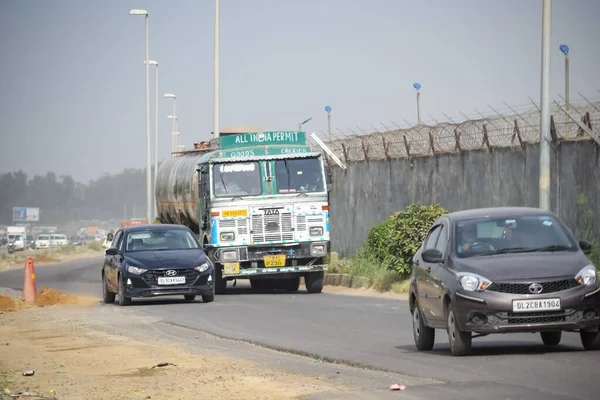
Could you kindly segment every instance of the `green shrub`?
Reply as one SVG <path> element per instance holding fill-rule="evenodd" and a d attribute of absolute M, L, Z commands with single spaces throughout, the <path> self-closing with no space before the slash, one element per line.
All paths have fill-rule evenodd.
<path fill-rule="evenodd" d="M 431 226 L 440 216 L 450 212 L 438 205 L 423 205 L 418 203 L 414 203 L 408 206 L 406 210 L 395 214 L 390 218 L 393 222 L 393 234 L 391 242 L 390 255 L 390 265 L 388 269 L 393 269 L 399 273 L 402 277 L 406 277 L 410 276 L 412 264 L 412 259 L 418 250 Z"/>
<path fill-rule="evenodd" d="M 96 241 L 92 241 L 87 244 L 87 246 L 88 248 L 94 251 L 102 251 L 103 248 L 101 243 Z"/>
<path fill-rule="evenodd" d="M 594 232 L 593 219 L 594 221 L 594 215 L 587 198 L 584 194 L 577 195 L 577 206 L 582 222 L 582 230 L 581 239 L 586 240 L 592 245 L 592 253 L 588 257 L 593 264 L 600 270 L 600 241 Z"/>

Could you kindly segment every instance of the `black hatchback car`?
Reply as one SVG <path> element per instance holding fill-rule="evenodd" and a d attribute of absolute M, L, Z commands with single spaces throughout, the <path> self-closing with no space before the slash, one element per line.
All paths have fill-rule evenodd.
<path fill-rule="evenodd" d="M 468 355 L 471 351 L 472 338 L 495 333 L 528 332 L 539 332 L 543 343 L 551 346 L 560 344 L 563 331 L 578 332 L 585 350 L 598 349 L 600 340 L 598 333 L 600 322 L 600 288 L 598 274 L 595 267 L 585 255 L 591 252 L 591 245 L 585 241 L 576 242 L 570 231 L 555 214 L 537 208 L 490 208 L 456 212 L 442 216 L 434 223 L 413 260 L 413 268 L 410 283 L 409 305 L 413 318 L 413 334 L 417 350 L 432 350 L 435 339 L 435 329 L 447 330 L 450 348 L 453 355 Z"/>
<path fill-rule="evenodd" d="M 105 259 L 102 271 L 102 283 L 103 299 L 105 303 L 114 303 L 117 294 L 121 305 L 129 305 L 134 297 L 149 297 L 183 295 L 186 301 L 193 301 L 199 294 L 204 302 L 213 302 L 215 294 L 214 283 L 214 268 L 191 230 L 185 226 L 164 224 L 149 224 L 125 227 L 116 233 L 110 246 L 105 252 Z"/>

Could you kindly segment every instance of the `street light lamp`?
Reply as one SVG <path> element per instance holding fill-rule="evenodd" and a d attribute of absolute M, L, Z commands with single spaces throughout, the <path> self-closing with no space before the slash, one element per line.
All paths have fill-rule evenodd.
<path fill-rule="evenodd" d="M 302 131 L 302 126 L 308 122 L 312 120 L 312 117 L 311 117 L 307 119 L 302 122 L 299 123 L 299 130 L 297 131 Z"/>
<path fill-rule="evenodd" d="M 569 100 L 569 54 L 568 56 L 569 50 L 569 46 L 565 44 L 561 44 L 559 47 L 560 51 L 564 54 L 565 58 L 565 98 L 567 111 L 569 108 L 570 103 Z"/>
<path fill-rule="evenodd" d="M 417 101 L 417 108 L 418 126 L 422 125 L 421 124 L 421 120 L 420 105 L 420 94 L 421 84 L 419 83 L 414 83 L 413 86 L 416 89 L 417 93 L 416 97 Z"/>
<path fill-rule="evenodd" d="M 146 80 L 146 170 L 146 193 L 147 197 L 146 202 L 146 216 L 148 223 L 152 222 L 151 218 L 152 210 L 152 191 L 151 168 L 151 155 L 150 132 L 150 106 L 149 91 L 150 93 L 149 84 L 149 50 L 148 27 L 149 15 L 148 11 L 139 9 L 131 9 L 128 14 L 137 16 L 141 15 L 145 16 L 145 58 Z"/>
<path fill-rule="evenodd" d="M 159 104 L 158 99 L 159 77 L 159 64 L 157 61 L 149 60 L 149 64 L 156 66 L 155 75 L 155 102 L 156 100 L 155 109 L 155 132 L 154 155 L 154 181 L 153 179 L 154 190 L 155 192 L 157 185 L 158 157 L 158 112 Z M 158 213 L 156 201 L 155 196 L 153 196 L 154 201 L 153 202 L 154 219 L 157 217 Z"/>

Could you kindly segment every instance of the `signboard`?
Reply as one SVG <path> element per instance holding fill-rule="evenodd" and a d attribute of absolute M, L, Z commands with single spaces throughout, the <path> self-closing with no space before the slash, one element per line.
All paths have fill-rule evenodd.
<path fill-rule="evenodd" d="M 272 132 L 251 132 L 220 136 L 220 148 L 223 149 L 237 147 L 263 145 L 306 145 L 306 137 L 304 132 L 294 131 L 274 131 Z"/>
<path fill-rule="evenodd" d="M 13 207 L 13 222 L 39 222 L 39 218 L 40 214 L 39 208 L 15 207 Z"/>
<path fill-rule="evenodd" d="M 278 146 L 276 147 L 258 147 L 254 148 L 242 149 L 223 150 L 221 153 L 221 157 L 228 158 L 244 158 L 269 155 L 298 154 L 307 153 L 311 152 L 310 147 L 306 146 Z"/>

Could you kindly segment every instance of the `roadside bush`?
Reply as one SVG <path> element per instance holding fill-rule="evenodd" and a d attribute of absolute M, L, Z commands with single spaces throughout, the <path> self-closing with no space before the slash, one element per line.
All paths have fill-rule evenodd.
<path fill-rule="evenodd" d="M 577 206 L 582 222 L 582 230 L 581 239 L 586 240 L 592 244 L 592 253 L 588 257 L 598 270 L 600 270 L 600 241 L 594 232 L 593 219 L 594 215 L 587 198 L 584 194 L 577 195 Z"/>
<path fill-rule="evenodd" d="M 87 246 L 88 248 L 94 251 L 102 251 L 102 245 L 100 242 L 94 241 L 92 241 L 87 244 Z"/>

